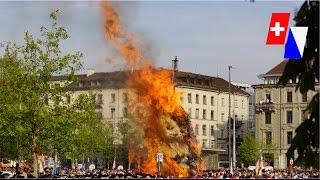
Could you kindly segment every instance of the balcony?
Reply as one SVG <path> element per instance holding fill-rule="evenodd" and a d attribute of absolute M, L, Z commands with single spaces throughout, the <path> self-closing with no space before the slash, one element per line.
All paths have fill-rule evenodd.
<path fill-rule="evenodd" d="M 243 138 L 236 137 L 236 143 L 237 145 L 241 143 L 243 140 Z M 228 142 L 229 138 L 228 140 L 228 137 L 224 138 L 218 138 L 216 139 L 224 141 Z M 233 143 L 233 137 L 231 137 L 231 143 Z"/>
<path fill-rule="evenodd" d="M 220 141 L 227 141 L 228 139 L 228 137 L 223 137 L 225 138 L 220 137 L 220 139 L 218 136 L 217 140 Z"/>
<path fill-rule="evenodd" d="M 255 103 L 255 108 L 256 112 L 272 111 L 275 111 L 275 103 L 271 100 L 270 100 L 266 99 L 268 100 L 263 100 L 259 101 L 256 105 Z"/>
<path fill-rule="evenodd" d="M 236 119 L 235 124 L 236 129 L 240 128 L 244 123 L 242 121 L 238 120 L 237 121 Z M 232 125 L 231 123 L 231 128 L 233 128 L 233 118 L 231 121 Z"/>

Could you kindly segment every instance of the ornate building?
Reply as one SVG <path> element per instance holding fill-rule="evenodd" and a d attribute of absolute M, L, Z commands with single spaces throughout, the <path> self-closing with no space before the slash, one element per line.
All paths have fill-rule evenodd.
<path fill-rule="evenodd" d="M 286 157 L 286 153 L 295 134 L 295 130 L 301 123 L 307 115 L 303 112 L 312 98 L 320 89 L 319 82 L 316 83 L 315 91 L 309 91 L 305 94 L 302 94 L 298 91 L 296 91 L 296 83 L 299 79 L 292 80 L 285 86 L 276 86 L 282 74 L 288 61 L 285 60 L 280 63 L 264 74 L 257 76 L 264 81 L 263 83 L 253 86 L 255 91 L 256 129 L 255 138 L 262 144 L 261 147 L 264 157 L 270 164 L 276 168 L 285 168 L 288 166 L 290 159 Z"/>

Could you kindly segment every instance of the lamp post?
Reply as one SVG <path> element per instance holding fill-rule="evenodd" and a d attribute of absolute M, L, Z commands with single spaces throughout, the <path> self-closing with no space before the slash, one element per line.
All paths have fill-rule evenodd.
<path fill-rule="evenodd" d="M 229 106 L 228 121 L 229 119 L 228 123 L 229 121 L 228 126 L 228 141 L 229 139 L 228 143 L 229 145 L 228 147 L 229 163 L 229 169 L 232 169 L 231 158 L 231 80 L 230 71 L 232 67 L 233 66 L 228 66 L 229 72 Z"/>
<path fill-rule="evenodd" d="M 229 135 L 228 133 L 229 139 L 229 167 L 231 170 L 231 167 L 236 168 L 236 147 L 235 130 L 235 119 L 231 122 L 231 71 L 232 67 L 234 70 L 234 67 L 230 66 L 228 66 L 229 74 Z M 232 122 L 233 124 L 233 153 L 232 162 L 231 159 L 231 124 Z"/>

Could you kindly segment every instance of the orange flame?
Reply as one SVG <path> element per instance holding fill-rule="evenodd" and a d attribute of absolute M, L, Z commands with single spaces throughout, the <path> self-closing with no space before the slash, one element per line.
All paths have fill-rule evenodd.
<path fill-rule="evenodd" d="M 135 70 L 128 73 L 127 87 L 135 95 L 130 97 L 128 104 L 132 119 L 133 123 L 137 124 L 139 129 L 143 128 L 144 138 L 142 144 L 143 154 L 139 153 L 142 147 L 135 149 L 129 149 L 129 161 L 131 166 L 134 160 L 134 154 L 140 154 L 136 160 L 139 165 L 141 159 L 141 168 L 142 172 L 152 174 L 157 171 L 157 153 L 161 151 L 164 155 L 164 160 L 161 166 L 161 174 L 179 177 L 180 176 L 187 177 L 191 169 L 188 164 L 190 160 L 196 165 L 201 152 L 193 135 L 191 125 L 186 113 L 182 107 L 180 100 L 182 94 L 174 91 L 175 85 L 171 79 L 171 71 L 158 69 L 153 68 L 155 62 L 145 59 L 142 52 L 138 46 L 141 38 L 126 29 L 120 22 L 119 14 L 107 0 L 102 2 L 103 23 L 106 37 L 115 47 L 121 54 L 127 70 L 132 68 Z"/>

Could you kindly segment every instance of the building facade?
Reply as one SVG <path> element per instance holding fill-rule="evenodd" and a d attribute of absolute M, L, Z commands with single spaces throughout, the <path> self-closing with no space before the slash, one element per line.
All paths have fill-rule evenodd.
<path fill-rule="evenodd" d="M 227 165 L 228 167 L 228 159 L 224 159 L 228 152 L 228 129 L 227 125 L 228 121 L 229 95 L 229 83 L 222 78 L 206 76 L 192 73 L 178 71 L 176 70 L 174 76 L 174 81 L 176 85 L 175 91 L 184 93 L 180 100 L 185 110 L 189 115 L 195 135 L 202 150 L 203 157 L 207 163 L 206 168 L 211 169 Z M 79 94 L 91 91 L 97 94 L 96 98 L 97 110 L 100 114 L 101 120 L 109 124 L 115 125 L 119 122 L 128 120 L 128 107 L 126 103 L 129 93 L 125 86 L 127 77 L 125 71 L 109 72 L 96 72 L 89 70 L 85 75 L 77 75 L 78 79 L 78 85 L 70 87 L 71 95 L 70 100 L 71 104 Z M 231 116 L 236 119 L 237 136 L 237 143 L 239 143 L 246 131 L 248 112 L 249 94 L 243 90 L 231 84 L 231 106 L 232 112 Z M 61 83 L 62 76 L 53 78 L 53 83 Z M 118 138 L 118 142 L 121 142 L 119 132 L 114 135 Z"/>
<path fill-rule="evenodd" d="M 228 153 L 229 147 L 228 125 L 229 107 L 229 83 L 222 78 L 205 76 L 197 74 L 181 72 L 177 71 L 175 76 L 177 85 L 176 91 L 183 92 L 182 104 L 186 112 L 188 113 L 191 120 L 193 129 L 199 143 L 202 148 L 203 153 L 215 154 L 207 161 L 211 162 L 208 167 L 210 169 L 220 167 L 228 167 L 229 165 Z M 235 119 L 236 129 L 236 148 L 240 145 L 241 141 L 247 130 L 249 95 L 246 91 L 232 84 L 231 83 L 230 100 L 231 118 Z M 232 130 L 231 132 L 231 137 L 233 137 Z"/>
<path fill-rule="evenodd" d="M 320 88 L 318 81 L 315 86 L 316 91 L 309 91 L 305 94 L 301 94 L 299 90 L 296 92 L 296 83 L 298 79 L 292 80 L 285 86 L 276 86 L 282 74 L 288 61 L 283 61 L 277 65 L 265 74 L 259 75 L 259 78 L 263 80 L 263 84 L 254 85 L 255 92 L 256 128 L 255 138 L 261 143 L 261 148 L 263 153 L 264 159 L 268 161 L 270 164 L 276 168 L 285 168 L 288 166 L 290 159 L 285 156 L 295 134 L 295 130 L 307 116 L 304 112 L 308 104 L 316 93 Z"/>

